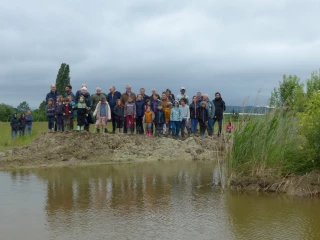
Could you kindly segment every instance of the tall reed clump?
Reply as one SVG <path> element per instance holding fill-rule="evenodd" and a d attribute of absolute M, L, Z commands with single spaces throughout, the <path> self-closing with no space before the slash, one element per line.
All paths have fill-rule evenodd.
<path fill-rule="evenodd" d="M 262 176 L 270 174 L 280 176 L 298 172 L 304 168 L 300 161 L 304 158 L 303 151 L 304 140 L 298 133 L 298 127 L 297 118 L 292 114 L 286 113 L 281 110 L 275 110 L 262 116 L 250 119 L 244 122 L 241 122 L 233 134 L 228 151 L 226 162 L 229 176 L 233 174 L 238 175 L 251 175 Z"/>

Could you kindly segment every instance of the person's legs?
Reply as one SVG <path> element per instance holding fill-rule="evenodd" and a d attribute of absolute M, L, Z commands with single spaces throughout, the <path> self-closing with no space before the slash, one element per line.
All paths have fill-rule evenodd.
<path fill-rule="evenodd" d="M 176 127 L 175 123 L 177 123 L 175 121 L 171 121 L 171 124 L 172 136 L 175 136 L 176 134 Z"/>
<path fill-rule="evenodd" d="M 107 120 L 105 116 L 104 117 L 100 117 L 102 126 L 102 133 L 105 134 L 106 132 L 106 130 Z"/>
<path fill-rule="evenodd" d="M 207 128 L 209 137 L 210 136 L 212 136 L 214 132 L 213 131 L 214 119 L 210 118 L 208 120 L 208 127 Z"/>
<path fill-rule="evenodd" d="M 127 120 L 126 116 L 123 120 L 123 125 L 124 125 L 123 129 L 123 133 L 127 133 Z"/>
<path fill-rule="evenodd" d="M 191 125 L 192 125 L 191 129 L 192 133 L 196 133 L 198 130 L 198 119 L 194 118 L 192 119 L 191 120 Z"/>
<path fill-rule="evenodd" d="M 74 128 L 74 118 L 72 118 L 74 117 L 70 118 L 70 130 L 72 131 Z"/>
<path fill-rule="evenodd" d="M 11 132 L 11 138 L 13 141 L 16 137 L 18 133 L 17 132 L 17 131 L 12 129 Z"/>
<path fill-rule="evenodd" d="M 186 120 L 183 119 L 181 123 L 181 136 L 184 137 L 185 137 L 185 131 L 184 130 L 186 126 Z"/>
<path fill-rule="evenodd" d="M 179 136 L 180 131 L 181 127 L 181 123 L 182 122 L 178 121 L 175 123 L 176 127 L 176 136 Z"/>
<path fill-rule="evenodd" d="M 113 133 L 115 133 L 116 127 L 117 124 L 115 123 L 117 123 L 116 118 L 116 117 L 113 111 L 111 111 L 111 115 L 112 125 L 112 129 Z"/>
<path fill-rule="evenodd" d="M 136 134 L 142 134 L 142 129 L 141 131 L 142 127 L 142 117 L 137 117 L 136 120 Z"/>
<path fill-rule="evenodd" d="M 94 133 L 97 133 L 101 122 L 101 117 L 97 118 L 96 117 L 95 130 L 94 128 Z"/>
<path fill-rule="evenodd" d="M 219 127 L 218 136 L 220 136 L 222 131 L 222 120 L 224 119 L 220 118 L 222 119 L 217 119 Z"/>

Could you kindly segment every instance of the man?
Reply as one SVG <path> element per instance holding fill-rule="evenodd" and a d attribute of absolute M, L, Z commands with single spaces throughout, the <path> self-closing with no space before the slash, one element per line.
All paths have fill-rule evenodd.
<path fill-rule="evenodd" d="M 53 99 L 55 105 L 57 97 L 60 95 L 56 90 L 56 86 L 55 84 L 51 84 L 50 87 L 50 91 L 46 96 L 46 104 L 48 104 L 48 99 L 51 98 Z"/>
<path fill-rule="evenodd" d="M 197 103 L 200 107 L 202 100 L 203 102 L 203 97 L 201 93 L 202 92 L 197 92 L 196 99 L 197 97 Z"/>
<path fill-rule="evenodd" d="M 64 97 L 67 97 L 72 96 L 72 99 L 75 100 L 75 96 L 73 92 L 72 91 L 72 86 L 71 85 L 67 85 L 65 89 L 66 91 L 66 93 Z"/>
<path fill-rule="evenodd" d="M 87 85 L 86 84 L 82 84 L 80 90 L 77 91 L 74 99 L 75 103 L 77 104 L 79 100 L 79 98 L 82 94 L 81 95 L 81 90 L 82 88 L 86 88 L 87 90 Z M 88 92 L 87 93 L 90 97 L 90 93 Z"/>
<path fill-rule="evenodd" d="M 100 100 L 101 96 L 107 97 L 108 96 L 104 93 L 102 93 L 102 91 L 100 87 L 97 87 L 96 89 L 96 93 L 92 95 L 91 95 L 90 99 L 91 97 L 92 105 L 92 111 L 94 112 L 96 107 Z"/>
<path fill-rule="evenodd" d="M 167 103 L 171 102 L 170 101 L 167 96 L 165 91 L 164 93 L 163 91 L 161 98 L 162 106 L 162 110 L 163 108 L 164 112 L 167 107 Z"/>
<path fill-rule="evenodd" d="M 25 118 L 26 120 L 26 127 L 25 129 L 26 133 L 30 135 L 31 137 L 32 133 L 32 123 L 34 120 L 30 110 L 27 110 Z"/>
<path fill-rule="evenodd" d="M 145 89 L 144 88 L 140 88 L 140 94 L 142 98 L 142 101 L 146 102 L 147 99 L 151 99 L 150 98 L 149 96 L 145 94 Z"/>
<path fill-rule="evenodd" d="M 86 87 L 82 87 L 80 91 L 79 97 L 80 99 L 80 96 L 84 96 L 85 102 L 87 106 L 88 110 L 89 113 L 87 119 L 86 117 L 86 121 L 84 125 L 84 130 L 89 131 L 90 124 L 93 124 L 94 123 L 92 118 L 92 114 L 91 110 L 92 106 L 92 102 L 89 94 Z"/>
<path fill-rule="evenodd" d="M 218 122 L 219 127 L 218 136 L 220 136 L 222 131 L 222 126 L 223 114 L 226 109 L 225 102 L 222 100 L 221 95 L 218 91 L 215 95 L 215 100 L 214 98 L 213 103 L 215 108 L 215 112 L 213 120 L 213 128 L 215 123 L 217 120 Z"/>
<path fill-rule="evenodd" d="M 116 115 L 115 115 L 113 110 L 116 105 L 116 101 L 121 98 L 121 93 L 118 91 L 115 90 L 117 89 L 113 86 L 112 85 L 109 89 L 110 92 L 107 97 L 107 101 L 109 104 L 111 111 L 112 126 L 113 130 L 112 132 L 115 133 L 116 127 Z"/>
<path fill-rule="evenodd" d="M 153 88 L 152 88 L 151 92 L 152 91 L 151 96 L 152 98 L 152 96 L 157 94 L 156 90 L 157 89 Z"/>
<path fill-rule="evenodd" d="M 215 112 L 215 108 L 213 103 L 209 100 L 209 98 L 208 94 L 204 94 L 203 97 L 203 101 L 206 102 L 206 108 L 208 112 L 208 128 L 207 126 L 208 135 L 211 136 L 213 135 L 213 121 L 215 120 L 213 120 Z"/>
<path fill-rule="evenodd" d="M 132 92 L 131 91 L 131 87 L 130 85 L 126 85 L 126 92 L 121 95 L 120 100 L 124 107 L 127 102 L 129 97 L 131 97 L 132 101 L 135 102 L 136 100 L 136 94 Z M 122 132 L 127 133 L 126 121 L 124 117 L 124 131 Z"/>
<path fill-rule="evenodd" d="M 181 93 L 177 95 L 176 98 L 177 101 L 180 102 L 180 100 L 184 98 L 187 101 L 186 104 L 189 105 L 189 98 L 186 94 L 185 95 L 186 91 L 185 87 L 181 87 L 180 92 Z"/>

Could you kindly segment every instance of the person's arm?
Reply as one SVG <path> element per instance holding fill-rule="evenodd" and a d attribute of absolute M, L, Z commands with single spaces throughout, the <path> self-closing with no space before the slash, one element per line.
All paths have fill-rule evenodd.
<path fill-rule="evenodd" d="M 190 119 L 190 109 L 188 105 L 187 107 L 187 121 L 191 120 Z"/>
<path fill-rule="evenodd" d="M 143 116 L 142 122 L 145 123 L 145 113 Z"/>
<path fill-rule="evenodd" d="M 136 117 L 136 104 L 134 102 L 133 106 L 133 110 L 134 118 Z"/>
<path fill-rule="evenodd" d="M 111 111 L 110 106 L 107 102 L 107 112 L 108 116 L 107 119 L 110 120 L 111 118 Z"/>
<path fill-rule="evenodd" d="M 127 109 L 127 104 L 125 104 L 124 109 L 124 117 L 126 117 Z"/>
<path fill-rule="evenodd" d="M 179 108 L 178 110 L 179 114 L 179 120 L 181 123 L 182 119 L 182 111 L 180 107 Z"/>
<path fill-rule="evenodd" d="M 155 118 L 155 115 L 153 111 L 152 113 L 152 120 L 156 119 Z"/>
<path fill-rule="evenodd" d="M 226 110 L 226 106 L 224 100 L 223 102 L 223 112 L 227 111 Z"/>

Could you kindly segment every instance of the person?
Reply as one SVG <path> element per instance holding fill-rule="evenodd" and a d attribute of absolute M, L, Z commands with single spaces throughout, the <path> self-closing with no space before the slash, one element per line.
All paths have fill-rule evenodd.
<path fill-rule="evenodd" d="M 19 134 L 20 136 L 24 136 L 25 135 L 26 121 L 25 114 L 23 113 L 21 113 L 21 115 L 19 119 Z"/>
<path fill-rule="evenodd" d="M 118 133 L 122 133 L 121 132 L 123 126 L 124 112 L 124 106 L 122 104 L 120 99 L 119 98 L 116 102 L 116 105 L 113 110 L 116 122 L 116 126 L 118 130 Z"/>
<path fill-rule="evenodd" d="M 193 95 L 192 102 L 189 107 L 190 109 L 191 128 L 191 132 L 194 134 L 196 134 L 198 131 L 198 121 L 200 106 L 198 103 L 197 97 Z"/>
<path fill-rule="evenodd" d="M 200 127 L 200 136 L 203 138 L 205 138 L 205 132 L 207 128 L 209 118 L 208 113 L 207 106 L 206 108 L 207 103 L 204 101 L 203 101 L 199 110 L 198 118 Z"/>
<path fill-rule="evenodd" d="M 70 117 L 70 130 L 73 131 L 74 129 L 74 119 L 76 118 L 76 114 L 77 112 L 73 110 L 76 105 L 77 104 L 73 101 L 73 97 L 70 95 L 69 94 L 68 98 L 71 105 L 72 110 L 71 111 L 72 113 Z"/>
<path fill-rule="evenodd" d="M 124 110 L 124 117 L 126 120 L 126 125 L 127 129 L 129 129 L 131 134 L 133 134 L 134 130 L 134 121 L 136 114 L 136 105 L 132 98 L 130 97 L 129 96 L 128 100 L 125 105 Z"/>
<path fill-rule="evenodd" d="M 65 97 L 67 98 L 64 98 L 64 101 L 62 107 L 63 122 L 64 126 L 64 130 L 66 131 L 70 131 L 71 129 L 70 125 L 70 121 L 72 114 L 72 106 L 69 101 L 69 98 Z"/>
<path fill-rule="evenodd" d="M 10 121 L 11 131 L 11 138 L 14 139 L 15 139 L 18 134 L 20 123 L 19 125 L 19 120 L 17 116 L 17 113 L 14 113 Z"/>
<path fill-rule="evenodd" d="M 112 109 L 111 113 L 112 127 L 112 133 L 116 133 L 115 132 L 117 125 L 117 117 L 115 115 L 113 110 L 115 107 L 118 99 L 120 99 L 121 95 L 122 94 L 118 91 L 115 90 L 117 89 L 113 86 L 110 86 L 109 91 L 110 91 L 107 96 L 107 102 L 108 102 L 111 109 Z"/>
<path fill-rule="evenodd" d="M 150 98 L 149 96 L 145 94 L 145 89 L 144 88 L 140 88 L 141 100 L 145 102 L 146 102 L 147 99 L 151 99 Z"/>
<path fill-rule="evenodd" d="M 149 99 L 147 99 L 145 105 L 145 112 L 148 106 L 149 106 L 151 110 L 151 100 Z"/>
<path fill-rule="evenodd" d="M 125 106 L 129 98 L 130 96 L 132 100 L 134 103 L 136 100 L 136 94 L 131 91 L 131 87 L 130 85 L 126 85 L 126 92 L 121 95 L 120 99 L 123 106 Z M 127 133 L 127 127 L 126 120 L 124 117 L 124 133 Z"/>
<path fill-rule="evenodd" d="M 197 102 L 200 108 L 200 106 L 203 100 L 203 96 L 202 96 L 201 92 L 197 92 L 196 98 L 197 100 Z"/>
<path fill-rule="evenodd" d="M 163 128 L 165 123 L 165 114 L 162 108 L 162 103 L 159 103 L 158 106 L 157 112 L 155 113 L 154 124 L 155 122 L 156 132 L 156 136 L 160 137 L 161 136 L 163 132 Z"/>
<path fill-rule="evenodd" d="M 154 94 L 153 96 L 152 94 L 152 100 L 150 102 L 151 106 L 151 110 L 155 113 L 156 113 L 159 103 L 161 103 L 161 100 L 160 102 L 158 94 Z"/>
<path fill-rule="evenodd" d="M 171 125 L 172 131 L 172 136 L 177 137 L 179 136 L 181 126 L 182 116 L 182 112 L 180 106 L 179 108 L 179 103 L 176 99 L 174 102 L 174 106 L 171 111 L 170 115 L 170 119 L 172 126 Z"/>
<path fill-rule="evenodd" d="M 48 101 L 48 103 L 46 107 L 46 114 L 48 121 L 48 131 L 49 133 L 53 133 L 55 131 L 54 128 L 55 111 L 55 107 L 54 100 L 51 98 L 49 98 Z"/>
<path fill-rule="evenodd" d="M 84 98 L 84 102 L 86 103 L 88 113 L 84 116 L 86 116 L 86 120 L 84 126 L 84 130 L 88 132 L 89 132 L 90 128 L 90 124 L 92 124 L 94 123 L 92 115 L 92 110 L 91 112 L 92 107 L 92 103 L 89 92 L 88 92 L 86 87 L 82 87 L 81 90 L 81 96 L 85 97 Z"/>
<path fill-rule="evenodd" d="M 71 96 L 73 100 L 74 98 L 75 100 L 75 96 L 73 92 L 72 91 L 72 87 L 70 84 L 66 86 L 65 90 L 66 92 L 64 97 L 68 97 L 68 99 L 70 95 Z"/>
<path fill-rule="evenodd" d="M 102 126 L 102 132 L 104 135 L 107 131 L 106 130 L 107 121 L 111 119 L 111 114 L 110 107 L 107 101 L 105 96 L 101 96 L 100 100 L 101 100 L 97 105 L 95 110 L 93 114 L 96 118 L 96 124 L 94 132 L 97 133 L 99 133 L 100 129 L 99 128 L 100 123 Z"/>
<path fill-rule="evenodd" d="M 145 123 L 146 134 L 147 136 L 151 136 L 152 135 L 152 131 L 153 121 L 155 116 L 153 112 L 151 111 L 151 107 L 149 106 L 147 106 L 144 115 L 143 119 L 143 123 Z"/>
<path fill-rule="evenodd" d="M 214 98 L 213 102 L 215 109 L 215 111 L 213 121 L 213 129 L 216 121 L 217 122 L 218 122 L 219 129 L 218 132 L 218 136 L 220 136 L 222 131 L 222 128 L 223 114 L 226 109 L 225 102 L 222 100 L 221 95 L 219 92 L 216 92 L 215 96 L 215 100 Z"/>
<path fill-rule="evenodd" d="M 208 131 L 208 135 L 211 136 L 213 135 L 213 120 L 215 112 L 215 108 L 213 103 L 209 100 L 209 96 L 208 94 L 204 94 L 203 97 L 204 98 L 204 102 L 206 102 L 206 106 L 208 113 L 208 127 L 207 125 Z"/>
<path fill-rule="evenodd" d="M 155 88 L 152 88 L 151 93 L 151 98 L 152 96 L 157 94 L 157 92 Z"/>
<path fill-rule="evenodd" d="M 234 131 L 234 127 L 231 122 L 229 122 L 226 127 L 226 132 L 230 134 L 231 133 Z"/>
<path fill-rule="evenodd" d="M 74 99 L 75 103 L 77 104 L 79 101 L 80 96 L 84 94 L 82 94 L 82 89 L 85 88 L 87 89 L 87 85 L 86 84 L 82 84 L 80 90 L 77 91 Z M 87 91 L 86 93 L 90 96 L 90 93 Z"/>
<path fill-rule="evenodd" d="M 34 120 L 30 110 L 27 110 L 26 114 L 25 118 L 26 116 L 26 130 L 25 128 L 26 133 L 30 136 L 32 135 L 32 124 Z"/>
<path fill-rule="evenodd" d="M 165 91 L 164 93 L 163 91 L 161 98 L 162 105 L 162 109 L 165 110 L 167 107 L 167 103 L 170 102 L 170 101 L 167 96 Z"/>
<path fill-rule="evenodd" d="M 104 93 L 102 93 L 102 91 L 100 87 L 97 87 L 96 89 L 96 93 L 91 95 L 90 98 L 92 102 L 92 111 L 94 112 L 96 108 L 96 107 L 100 100 L 103 95 L 106 99 L 107 95 Z"/>
<path fill-rule="evenodd" d="M 170 116 L 172 108 L 172 103 L 170 102 L 167 103 L 167 108 L 165 110 L 165 118 L 166 122 L 165 126 L 166 126 L 164 130 L 164 133 L 168 134 L 171 130 L 171 125 Z"/>
<path fill-rule="evenodd" d="M 61 131 L 61 132 L 63 131 L 62 126 L 63 128 L 63 99 L 61 95 L 60 94 L 57 98 L 57 101 L 55 105 L 55 114 L 57 129 L 57 131 Z"/>
<path fill-rule="evenodd" d="M 173 104 L 173 103 L 175 99 L 174 93 L 173 95 L 170 89 L 166 89 L 166 95 L 168 100 Z"/>
<path fill-rule="evenodd" d="M 186 103 L 188 106 L 189 102 L 189 98 L 186 94 L 185 95 L 186 91 L 185 87 L 181 87 L 180 92 L 181 93 L 176 96 L 176 99 L 179 103 L 183 98 L 186 99 Z"/>
<path fill-rule="evenodd" d="M 85 97 L 84 96 L 80 96 L 79 99 L 79 101 L 74 108 L 77 112 L 77 129 L 78 131 L 82 131 L 85 130 L 85 125 L 87 121 L 88 113 L 88 109 L 87 105 L 85 101 Z"/>
<path fill-rule="evenodd" d="M 190 111 L 189 106 L 185 103 L 187 103 L 187 100 L 184 98 L 183 97 L 180 101 L 180 106 L 182 114 L 181 129 L 181 135 L 184 139 L 185 135 L 185 131 L 184 130 L 186 127 L 188 135 L 190 135 L 189 120 L 190 122 Z"/>
<path fill-rule="evenodd" d="M 137 95 L 136 108 L 136 133 L 139 134 L 144 134 L 143 123 L 142 124 L 144 113 L 145 102 L 146 101 L 142 100 L 142 95 L 140 94 Z"/>
<path fill-rule="evenodd" d="M 50 91 L 46 96 L 46 104 L 48 104 L 48 100 L 49 98 L 53 99 L 55 105 L 57 97 L 60 95 L 56 90 L 56 86 L 55 84 L 51 84 L 50 87 Z"/>

